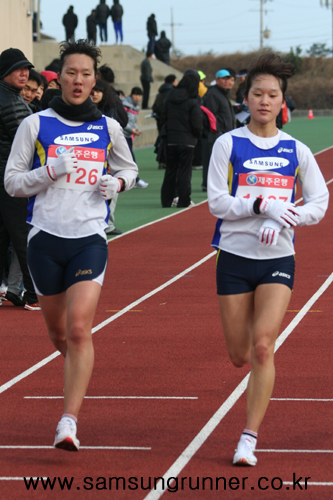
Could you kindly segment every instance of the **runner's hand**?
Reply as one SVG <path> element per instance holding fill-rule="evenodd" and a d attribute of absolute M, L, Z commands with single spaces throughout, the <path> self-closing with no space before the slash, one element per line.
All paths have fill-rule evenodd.
<path fill-rule="evenodd" d="M 300 215 L 297 209 L 293 203 L 283 202 L 282 200 L 278 200 L 266 198 L 263 198 L 259 206 L 260 213 L 264 214 L 269 218 L 273 219 L 288 228 L 291 226 L 297 226 L 300 220 Z"/>
<path fill-rule="evenodd" d="M 268 245 L 266 246 L 276 245 L 278 240 L 279 234 L 283 226 L 276 221 L 272 219 L 266 219 L 263 223 L 258 232 L 259 242 L 261 244 Z"/>
<path fill-rule="evenodd" d="M 112 199 L 115 195 L 115 194 L 120 192 L 121 190 L 122 185 L 119 179 L 108 174 L 101 176 L 100 181 L 99 189 L 103 198 L 108 199 Z"/>
<path fill-rule="evenodd" d="M 78 161 L 74 151 L 74 147 L 72 147 L 65 152 L 61 154 L 53 161 L 53 165 L 47 165 L 48 172 L 50 176 L 53 180 L 57 180 L 60 177 L 64 175 L 70 174 L 76 171 L 78 165 Z"/>

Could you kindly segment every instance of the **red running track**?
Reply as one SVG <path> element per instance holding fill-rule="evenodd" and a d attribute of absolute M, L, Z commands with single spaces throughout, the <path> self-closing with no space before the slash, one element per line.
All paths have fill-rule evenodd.
<path fill-rule="evenodd" d="M 47 359 L 54 352 L 46 335 L 41 313 L 25 311 L 5 303 L 1 309 L 0 397 L 1 401 L 0 476 L 0 497 L 5 500 L 26 498 L 151 500 L 170 496 L 169 492 L 143 490 L 156 478 L 168 473 L 179 476 L 176 498 L 279 499 L 333 499 L 333 450 L 332 425 L 333 393 L 332 362 L 333 342 L 330 330 L 332 315 L 332 287 L 328 286 L 306 312 L 304 306 L 332 274 L 332 208 L 318 226 L 296 229 L 296 280 L 292 300 L 281 331 L 291 331 L 276 353 L 277 376 L 273 397 L 261 429 L 258 444 L 258 465 L 254 468 L 234 468 L 230 462 L 245 421 L 245 396 L 242 391 L 249 368 L 236 369 L 229 362 L 223 339 L 215 290 L 214 255 L 198 265 L 196 264 L 213 252 L 209 246 L 215 222 L 205 203 L 114 240 L 110 244 L 110 259 L 105 283 L 95 319 L 94 340 L 96 359 L 92 380 L 80 414 L 78 434 L 82 447 L 79 453 L 68 453 L 52 449 L 55 428 L 62 411 L 62 358 Z M 74 478 L 70 491 L 62 490 L 57 481 L 52 491 L 43 489 L 41 484 L 28 491 L 23 481 L 22 477 Z M 326 180 L 331 180 L 332 150 L 317 155 Z M 15 383 L 13 379 L 43 360 L 45 364 Z M 165 482 L 165 488 L 176 489 L 176 483 Z M 169 282 L 185 270 L 184 276 Z M 216 477 L 225 478 L 220 480 L 216 491 Z"/>

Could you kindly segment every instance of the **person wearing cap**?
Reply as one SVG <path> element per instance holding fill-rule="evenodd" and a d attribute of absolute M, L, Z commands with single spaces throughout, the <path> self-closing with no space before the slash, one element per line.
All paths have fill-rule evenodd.
<path fill-rule="evenodd" d="M 46 78 L 48 84 L 47 87 L 48 89 L 55 88 L 59 89 L 60 87 L 60 85 L 58 81 L 58 75 L 56 72 L 48 70 L 45 70 L 40 73 L 40 74 Z"/>
<path fill-rule="evenodd" d="M 198 93 L 199 93 L 200 98 L 204 98 L 203 97 L 206 93 L 208 89 L 205 84 L 204 81 L 206 77 L 205 73 L 199 70 L 198 73 L 200 78 L 199 87 Z"/>
<path fill-rule="evenodd" d="M 33 65 L 20 49 L 10 48 L 3 51 L 0 55 L 0 283 L 2 282 L 3 272 L 7 258 L 7 250 L 11 241 L 19 262 L 23 276 L 24 287 L 26 291 L 23 299 L 9 290 L 6 295 L 6 299 L 18 306 L 23 306 L 29 310 L 40 310 L 37 298 L 27 265 L 26 255 L 27 249 L 27 239 L 29 227 L 26 222 L 28 198 L 12 198 L 6 191 L 4 185 L 4 178 L 6 166 L 16 132 L 24 118 L 33 113 L 20 94 L 29 79 L 29 70 Z"/>
<path fill-rule="evenodd" d="M 209 88 L 203 99 L 203 103 L 206 108 L 213 113 L 216 119 L 216 132 L 209 131 L 207 136 L 203 141 L 203 180 L 202 187 L 203 191 L 207 191 L 207 181 L 208 167 L 213 145 L 216 139 L 223 134 L 234 129 L 236 124 L 234 110 L 229 98 L 229 79 L 232 77 L 229 71 L 225 69 L 220 69 L 215 76 L 216 84 L 210 87 Z"/>

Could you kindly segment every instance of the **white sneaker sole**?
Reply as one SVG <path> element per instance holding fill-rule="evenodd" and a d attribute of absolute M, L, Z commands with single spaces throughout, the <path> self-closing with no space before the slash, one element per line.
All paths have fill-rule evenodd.
<path fill-rule="evenodd" d="M 252 460 L 248 457 L 236 457 L 236 454 L 233 459 L 233 463 L 234 465 L 243 466 L 254 466 L 257 464 L 257 460 L 255 456 Z"/>

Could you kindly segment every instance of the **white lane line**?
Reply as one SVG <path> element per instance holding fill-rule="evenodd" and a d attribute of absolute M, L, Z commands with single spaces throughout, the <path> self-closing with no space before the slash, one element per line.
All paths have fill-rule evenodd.
<path fill-rule="evenodd" d="M 146 294 L 139 299 L 130 304 L 120 311 L 115 314 L 92 329 L 92 334 L 98 331 L 124 314 L 146 300 L 169 286 L 208 260 L 213 256 L 217 254 L 215 250 L 205 257 L 176 276 L 150 292 Z M 39 362 L 4 384 L 0 386 L 0 394 L 6 391 L 14 385 L 38 370 L 60 355 L 58 351 Z"/>
<path fill-rule="evenodd" d="M 271 401 L 293 401 L 318 402 L 333 402 L 333 399 L 327 399 L 309 398 L 271 398 Z"/>
<path fill-rule="evenodd" d="M 163 476 L 162 480 L 156 485 L 156 490 L 152 491 L 146 496 L 144 500 L 157 500 L 164 494 L 163 484 L 171 477 L 177 477 L 184 468 L 220 423 L 225 416 L 238 400 L 245 391 L 250 374 L 248 374 L 239 384 L 236 388 L 211 418 Z M 275 352 L 283 343 L 300 322 L 316 301 L 325 291 L 333 281 L 333 272 L 317 291 L 308 301 L 288 326 L 281 334 L 276 341 Z"/>
<path fill-rule="evenodd" d="M 25 479 L 30 480 L 31 478 L 30 476 L 27 476 L 23 477 L 0 477 L 0 481 L 22 481 Z M 42 477 L 44 478 L 36 477 L 32 477 L 33 480 L 42 479 L 46 480 L 49 478 L 47 477 Z"/>
<path fill-rule="evenodd" d="M 125 400 L 123 399 L 138 400 L 198 400 L 198 397 L 162 396 L 85 396 L 84 399 L 118 399 Z M 65 396 L 25 396 L 24 399 L 34 399 L 32 400 L 39 399 L 63 399 Z"/>
<path fill-rule="evenodd" d="M 80 446 L 80 450 L 128 450 L 133 451 L 137 450 L 142 451 L 150 451 L 152 447 L 142 447 L 120 446 Z M 47 450 L 47 449 L 54 450 L 56 449 L 52 446 L 23 446 L 1 445 L 0 449 L 14 449 L 12 450 L 20 449 L 18 450 L 25 449 L 34 450 L 34 449 L 38 450 L 42 449 Z"/>
<path fill-rule="evenodd" d="M 306 485 L 309 486 L 333 486 L 333 482 L 307 482 Z M 283 484 L 286 485 L 290 485 L 294 486 L 294 483 L 292 482 L 284 481 Z M 297 483 L 303 486 L 305 486 L 305 482 L 304 482 L 300 481 L 302 482 Z"/>
<path fill-rule="evenodd" d="M 276 453 L 306 453 L 325 454 L 329 454 L 333 453 L 333 450 L 302 450 L 284 449 L 256 449 L 255 452 L 259 452 Z"/>

